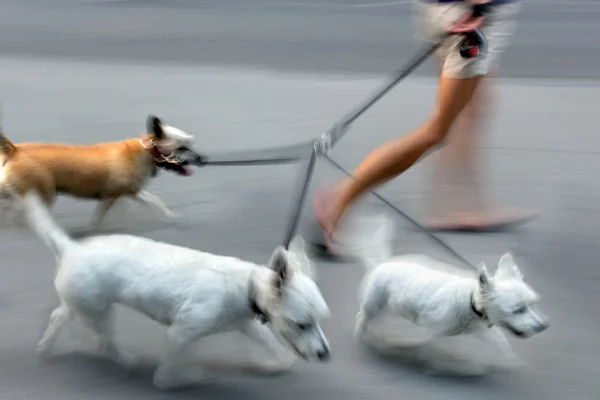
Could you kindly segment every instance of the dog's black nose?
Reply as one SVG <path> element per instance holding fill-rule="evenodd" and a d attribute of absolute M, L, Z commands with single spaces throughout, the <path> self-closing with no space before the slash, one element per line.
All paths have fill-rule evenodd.
<path fill-rule="evenodd" d="M 317 353 L 318 360 L 322 362 L 328 361 L 331 357 L 329 349 L 328 350 L 327 348 L 323 350 L 318 352 Z"/>
<path fill-rule="evenodd" d="M 545 324 L 540 324 L 535 328 L 536 333 L 540 333 L 543 332 L 549 328 L 549 324 L 547 323 L 543 323 Z"/>

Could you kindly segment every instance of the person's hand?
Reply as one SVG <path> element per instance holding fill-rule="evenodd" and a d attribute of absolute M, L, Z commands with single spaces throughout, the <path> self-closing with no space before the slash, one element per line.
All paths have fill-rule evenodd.
<path fill-rule="evenodd" d="M 449 31 L 452 33 L 465 33 L 473 31 L 481 26 L 485 18 L 484 16 L 474 17 L 472 11 L 458 21 L 453 25 L 451 27 Z M 492 0 L 470 0 L 469 2 L 474 5 L 479 4 L 483 4 L 490 3 Z"/>

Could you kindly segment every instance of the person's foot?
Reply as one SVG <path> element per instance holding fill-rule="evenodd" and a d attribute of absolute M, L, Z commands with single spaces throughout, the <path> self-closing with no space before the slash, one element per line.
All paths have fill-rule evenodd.
<path fill-rule="evenodd" d="M 340 251 L 335 249 L 334 242 L 332 238 L 337 226 L 337 221 L 334 220 L 331 206 L 333 197 L 335 192 L 333 185 L 326 183 L 320 185 L 316 192 L 313 205 L 315 219 L 322 231 L 322 246 L 332 255 L 338 256 L 341 255 Z"/>
<path fill-rule="evenodd" d="M 512 208 L 480 213 L 460 213 L 452 214 L 442 218 L 431 219 L 425 227 L 429 231 L 463 232 L 496 232 L 508 230 L 537 218 L 538 214 L 536 211 L 522 210 Z"/>

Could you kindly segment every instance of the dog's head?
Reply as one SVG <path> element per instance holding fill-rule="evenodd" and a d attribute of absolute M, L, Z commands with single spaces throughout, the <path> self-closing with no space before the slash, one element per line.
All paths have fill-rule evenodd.
<path fill-rule="evenodd" d="M 286 250 L 282 247 L 277 248 L 271 257 L 267 266 L 272 271 L 264 294 L 262 305 L 273 330 L 283 338 L 296 352 L 299 356 L 305 359 L 316 359 L 320 361 L 327 361 L 330 357 L 330 350 L 328 341 L 321 327 L 321 322 L 331 314 L 329 308 L 312 276 L 314 270 L 311 262 L 304 250 L 304 241 L 297 236 L 290 246 L 290 250 Z"/>
<path fill-rule="evenodd" d="M 191 135 L 177 128 L 168 125 L 154 115 L 149 115 L 147 119 L 147 133 L 150 144 L 148 150 L 152 152 L 157 167 L 174 172 L 183 176 L 187 176 L 191 174 L 190 165 L 202 166 L 206 158 L 191 149 L 194 137 Z"/>
<path fill-rule="evenodd" d="M 521 338 L 528 338 L 546 330 L 549 325 L 548 319 L 535 309 L 540 297 L 529 285 L 524 282 L 522 274 L 510 253 L 506 253 L 499 262 L 497 270 L 494 276 L 490 276 L 484 264 L 481 268 L 479 274 L 479 286 L 483 309 L 492 323 L 496 324 L 505 328 L 515 335 Z"/>

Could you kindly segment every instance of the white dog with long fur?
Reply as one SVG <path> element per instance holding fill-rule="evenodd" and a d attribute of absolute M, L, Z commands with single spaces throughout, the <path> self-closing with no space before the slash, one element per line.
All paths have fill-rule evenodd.
<path fill-rule="evenodd" d="M 523 276 L 510 253 L 505 254 L 500 261 L 496 272 L 493 276 L 489 274 L 486 267 L 482 265 L 476 276 L 459 276 L 448 271 L 456 268 L 423 255 L 408 255 L 393 257 L 392 250 L 393 224 L 386 218 L 376 234 L 369 235 L 370 243 L 355 248 L 351 251 L 361 259 L 367 268 L 367 273 L 362 283 L 360 305 L 356 323 L 356 335 L 363 339 L 368 329 L 377 318 L 387 313 L 403 317 L 418 326 L 426 328 L 436 337 L 472 334 L 498 349 L 514 365 L 521 363 L 500 328 L 504 328 L 518 337 L 527 338 L 548 329 L 548 320 L 532 307 L 540 300 L 536 292 L 524 282 Z"/>
<path fill-rule="evenodd" d="M 134 356 L 120 350 L 115 343 L 113 329 L 113 305 L 119 303 L 134 309 L 168 327 L 166 352 L 154 375 L 154 385 L 162 390 L 198 382 L 198 376 L 190 376 L 190 370 L 181 367 L 181 362 L 191 351 L 191 346 L 200 338 L 223 331 L 238 330 L 274 352 L 276 359 L 275 368 L 285 370 L 291 366 L 290 351 L 281 343 L 287 343 L 301 358 L 328 361 L 330 352 L 328 341 L 321 328 L 320 322 L 329 315 L 329 309 L 318 287 L 306 271 L 311 271 L 310 261 L 305 255 L 302 241 L 298 236 L 288 251 L 281 248 L 276 249 L 266 267 L 235 258 L 215 255 L 131 235 L 96 236 L 76 242 L 55 222 L 37 194 L 32 191 L 25 196 L 25 216 L 31 227 L 58 258 L 55 285 L 61 304 L 51 314 L 49 325 L 37 347 L 42 356 L 50 353 L 59 332 L 69 320 L 76 319 L 94 331 L 104 354 L 128 369 L 138 364 Z M 256 318 L 261 317 L 266 324 L 261 324 Z"/>

